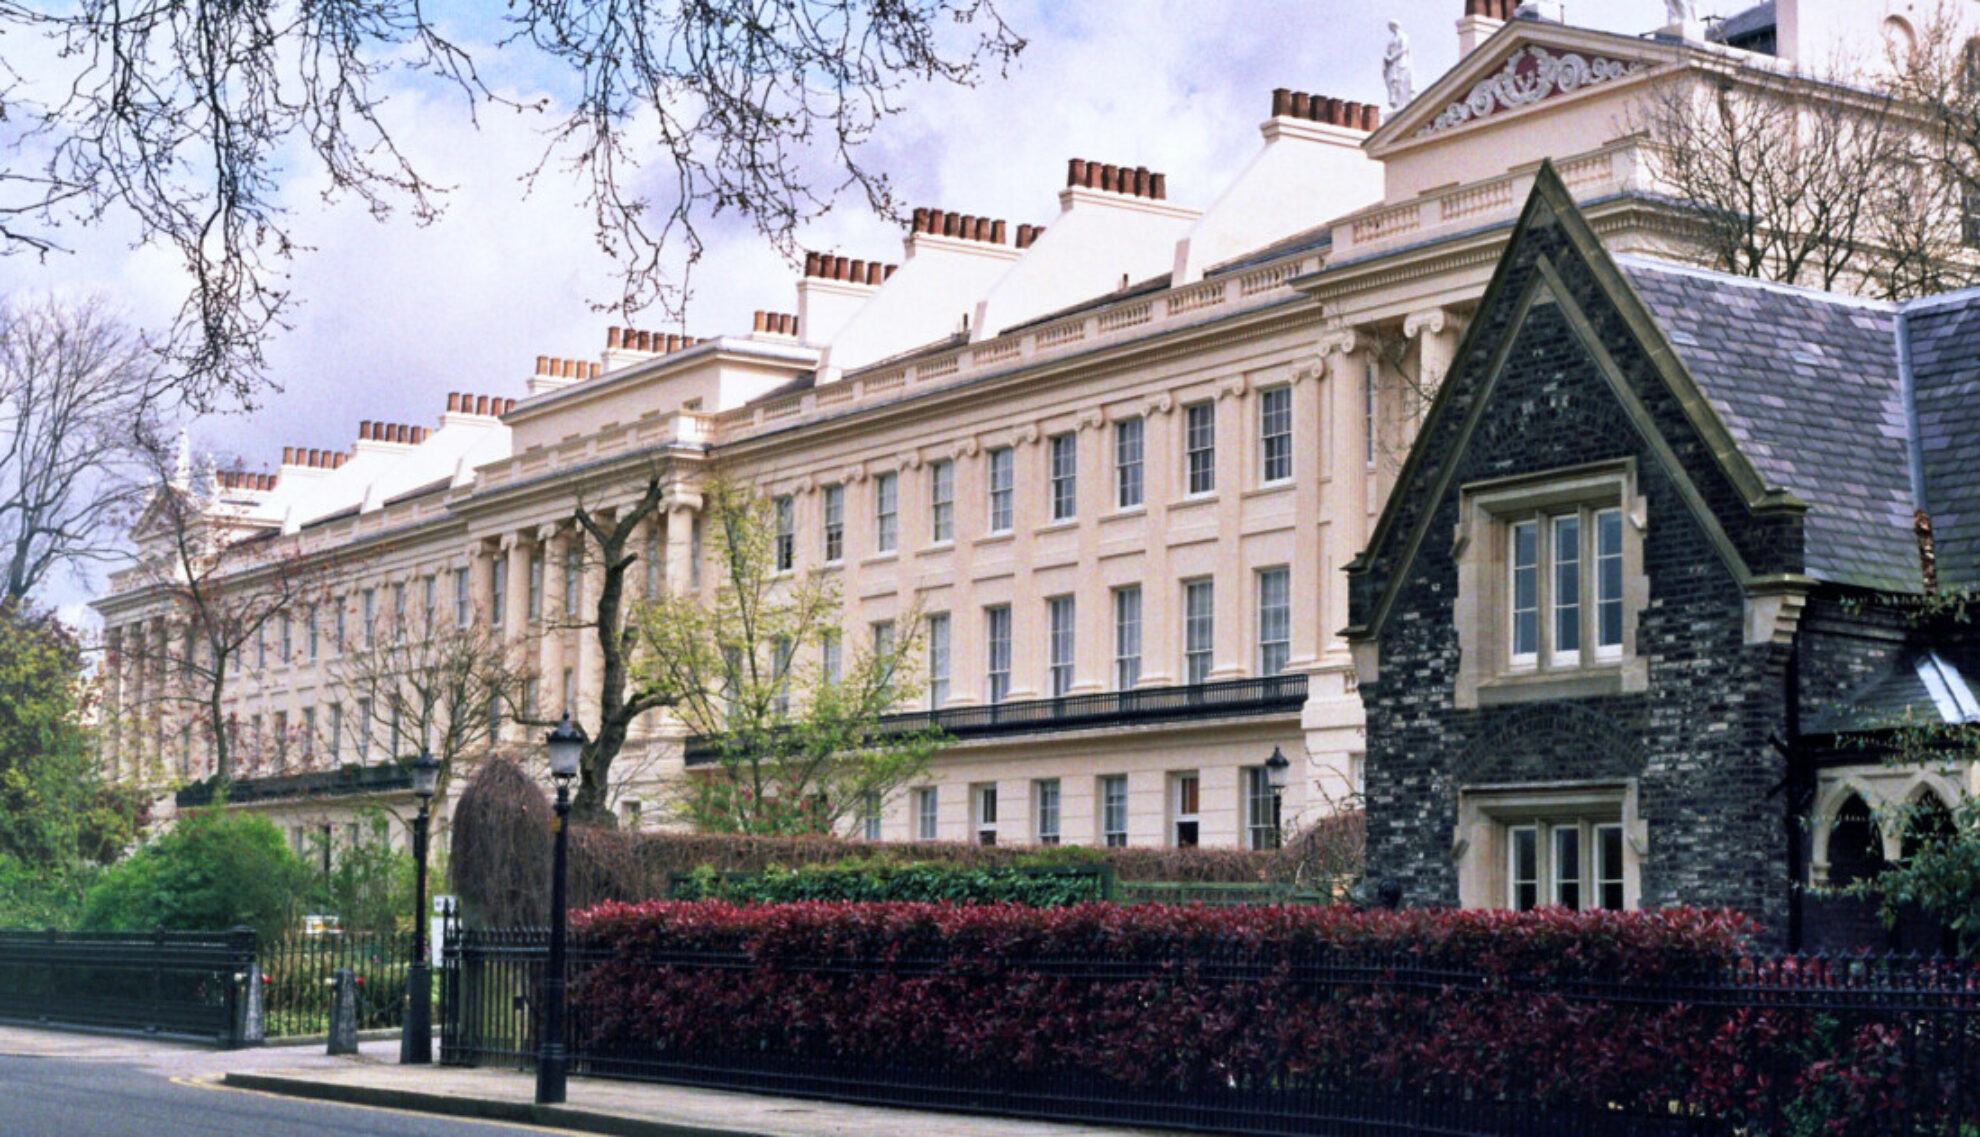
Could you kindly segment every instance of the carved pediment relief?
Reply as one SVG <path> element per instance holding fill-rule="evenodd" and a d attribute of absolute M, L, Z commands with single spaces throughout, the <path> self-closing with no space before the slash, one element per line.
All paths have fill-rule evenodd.
<path fill-rule="evenodd" d="M 1448 104 L 1429 123 L 1417 129 L 1411 137 L 1423 138 L 1496 115 L 1631 75 L 1648 66 L 1643 60 L 1625 60 L 1589 53 L 1556 49 L 1537 44 L 1526 44 L 1509 55 L 1502 66 L 1474 84 L 1464 97 Z"/>

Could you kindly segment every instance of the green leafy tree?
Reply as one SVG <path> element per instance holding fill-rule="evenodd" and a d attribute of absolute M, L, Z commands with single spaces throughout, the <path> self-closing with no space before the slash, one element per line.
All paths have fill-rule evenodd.
<path fill-rule="evenodd" d="M 0 604 L 0 926 L 70 925 L 78 913 L 84 887 L 100 865 L 123 854 L 145 819 L 146 803 L 142 794 L 105 786 L 98 774 L 89 734 L 82 725 L 85 709 L 81 646 L 55 617 L 8 602 Z"/>
<path fill-rule="evenodd" d="M 1906 854 L 1873 876 L 1838 889 L 1840 893 L 1877 901 L 1885 924 L 1894 926 L 1905 909 L 1915 906 L 1954 934 L 1963 953 L 1980 952 L 1980 798 L 1964 793 L 1949 815 L 1921 801 L 1879 812 L 1878 827 L 1903 834 Z M 1980 724 L 1921 722 L 1912 717 L 1881 740 L 1889 747 L 1889 762 L 1909 767 L 1940 769 L 1951 775 L 1980 760 Z"/>
<path fill-rule="evenodd" d="M 178 817 L 171 829 L 106 871 L 87 893 L 81 926 L 87 929 L 137 931 L 160 927 L 170 930 L 219 930 L 241 925 L 253 926 L 265 939 L 276 938 L 295 925 L 302 902 L 316 882 L 306 864 L 291 850 L 274 823 L 258 815 L 218 809 L 187 812 Z"/>
<path fill-rule="evenodd" d="M 838 832 L 925 772 L 941 741 L 935 732 L 891 729 L 883 717 L 917 698 L 921 640 L 919 612 L 904 612 L 889 631 L 848 646 L 842 631 L 842 604 L 836 583 L 824 572 L 779 572 L 773 504 L 747 487 L 718 479 L 703 492 L 709 557 L 716 579 L 712 598 L 663 594 L 635 611 L 641 651 L 635 663 L 647 687 L 662 693 L 688 728 L 714 748 L 714 762 L 689 772 L 678 792 L 678 807 L 686 819 L 705 831 L 771 834 Z"/>
<path fill-rule="evenodd" d="M 411 856 L 393 847 L 389 837 L 394 820 L 382 810 L 369 810 L 360 818 L 357 841 L 333 855 L 329 874 L 318 873 L 310 898 L 313 911 L 337 915 L 345 932 L 391 932 L 404 927 L 413 916 L 414 866 Z M 318 843 L 328 838 L 317 836 Z"/>

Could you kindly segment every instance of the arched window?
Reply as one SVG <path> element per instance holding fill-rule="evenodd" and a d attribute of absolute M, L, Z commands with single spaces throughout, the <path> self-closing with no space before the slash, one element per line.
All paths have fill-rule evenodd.
<path fill-rule="evenodd" d="M 1880 833 L 1869 808 L 1860 796 L 1852 793 L 1837 809 L 1828 844 L 1828 881 L 1831 886 L 1840 887 L 1877 876 L 1886 866 Z"/>

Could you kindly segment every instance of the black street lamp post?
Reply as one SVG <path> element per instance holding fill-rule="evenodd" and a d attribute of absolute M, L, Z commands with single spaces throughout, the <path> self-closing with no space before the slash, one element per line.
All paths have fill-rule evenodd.
<path fill-rule="evenodd" d="M 407 973 L 407 1002 L 401 1040 L 400 1064 L 430 1064 L 432 1048 L 432 981 L 427 937 L 426 896 L 430 802 L 436 791 L 441 764 L 423 749 L 412 767 L 413 791 L 419 802 L 419 809 L 413 823 L 413 854 L 415 862 L 415 905 L 412 954 Z"/>
<path fill-rule="evenodd" d="M 568 1054 L 565 1039 L 567 922 L 566 918 L 567 832 L 570 781 L 577 775 L 581 753 L 588 740 L 582 728 L 572 722 L 568 707 L 559 725 L 546 737 L 551 775 L 556 784 L 550 940 L 543 1035 L 540 1044 L 535 1101 L 539 1104 L 561 1104 L 566 1101 Z"/>
<path fill-rule="evenodd" d="M 1264 765 L 1267 780 L 1273 796 L 1273 810 L 1272 819 L 1274 848 L 1282 847 L 1283 841 L 1282 816 L 1283 794 L 1287 785 L 1291 763 L 1283 754 L 1281 749 L 1275 745 L 1273 753 Z"/>

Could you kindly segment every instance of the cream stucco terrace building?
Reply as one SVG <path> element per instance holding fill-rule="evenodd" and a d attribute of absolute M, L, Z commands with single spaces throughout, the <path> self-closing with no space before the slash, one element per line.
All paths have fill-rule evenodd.
<path fill-rule="evenodd" d="M 1918 16 L 1905 1 L 1780 0 L 1712 42 L 1694 25 L 1638 38 L 1510 16 L 1501 0 L 1470 0 L 1457 26 L 1465 56 L 1386 123 L 1357 103 L 1276 91 L 1256 157 L 1200 209 L 1175 204 L 1161 173 L 1074 160 L 1045 227 L 919 210 L 897 264 L 811 255 L 791 315 L 760 313 L 752 332 L 687 339 L 612 328 L 597 360 L 540 359 L 520 393 L 451 397 L 434 428 L 366 423 L 348 455 L 292 450 L 276 474 L 228 479 L 229 524 L 303 558 L 333 550 L 346 570 L 329 603 L 281 624 L 233 683 L 232 716 L 249 737 L 301 738 L 247 754 L 233 798 L 298 831 L 345 817 L 350 802 L 406 795 L 395 775 L 307 776 L 386 757 L 341 723 L 350 709 L 330 663 L 339 641 L 392 612 L 490 624 L 537 663 L 545 700 L 564 698 L 593 721 L 600 660 L 591 637 L 553 628 L 564 605 L 590 606 L 598 573 L 567 570 L 573 504 L 621 508 L 657 475 L 665 505 L 642 535 L 643 587 L 700 591 L 699 489 L 717 465 L 787 503 L 795 568 L 836 574 L 849 636 L 871 636 L 912 609 L 930 622 L 925 713 L 956 737 L 925 782 L 888 801 L 865 835 L 1015 842 L 1256 845 L 1272 835 L 1262 763 L 1278 747 L 1296 763 L 1284 805 L 1289 825 L 1322 815 L 1356 793 L 1363 742 L 1341 570 L 1361 549 L 1427 394 L 1444 374 L 1541 160 L 1550 158 L 1614 252 L 1693 257 L 1631 109 L 1650 89 L 1818 59 L 1838 37 L 1892 35 Z M 171 783 L 204 777 L 211 759 L 175 709 L 158 701 L 174 619 L 143 568 L 132 568 L 98 602 L 111 647 L 105 690 L 123 725 L 106 760 L 120 777 Z M 620 812 L 655 823 L 668 782 L 687 776 L 697 752 L 676 723 L 652 714 L 618 763 Z M 508 723 L 502 745 L 527 741 Z"/>

